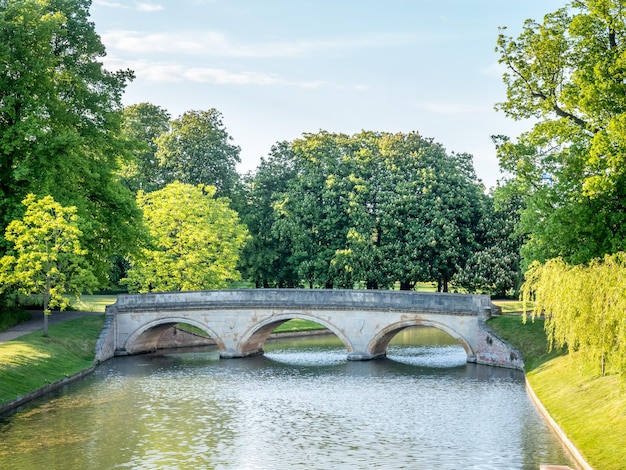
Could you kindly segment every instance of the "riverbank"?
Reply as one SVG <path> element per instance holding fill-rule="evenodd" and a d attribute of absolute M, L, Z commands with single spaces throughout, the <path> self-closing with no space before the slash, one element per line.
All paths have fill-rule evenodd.
<path fill-rule="evenodd" d="M 93 315 L 81 316 L 70 320 L 55 322 L 49 326 L 49 337 L 44 337 L 41 330 L 22 335 L 14 339 L 0 343 L 0 406 L 5 413 L 44 393 L 48 392 L 57 386 L 61 386 L 71 378 L 93 368 L 95 346 L 104 322 L 104 314 Z"/>
<path fill-rule="evenodd" d="M 607 470 L 622 470 L 626 461 L 626 449 L 623 444 L 626 433 L 626 394 L 616 375 L 602 377 L 593 371 L 577 366 L 570 356 L 561 351 L 547 352 L 547 343 L 542 321 L 538 320 L 524 324 L 520 316 L 503 316 L 490 319 L 488 323 L 499 335 L 519 349 L 525 360 L 526 375 L 531 395 L 534 393 L 549 415 L 592 468 Z"/>

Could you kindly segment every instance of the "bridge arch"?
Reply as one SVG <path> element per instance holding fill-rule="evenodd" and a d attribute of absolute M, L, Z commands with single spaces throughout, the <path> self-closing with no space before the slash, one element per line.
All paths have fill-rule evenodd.
<path fill-rule="evenodd" d="M 401 331 L 410 327 L 421 326 L 432 327 L 445 332 L 460 343 L 467 355 L 468 361 L 475 359 L 475 352 L 468 341 L 458 330 L 440 322 L 422 319 L 411 319 L 389 324 L 373 337 L 367 347 L 367 352 L 373 357 L 382 357 L 386 356 L 386 351 L 389 344 L 394 337 Z"/>
<path fill-rule="evenodd" d="M 174 317 L 165 317 L 146 323 L 132 333 L 128 338 L 124 346 L 128 354 L 134 354 L 151 351 L 157 348 L 159 340 L 164 331 L 179 323 L 187 324 L 196 327 L 205 332 L 215 341 L 219 350 L 226 349 L 219 335 L 204 323 L 189 318 L 173 316 Z"/>
<path fill-rule="evenodd" d="M 352 343 L 339 327 L 324 319 L 313 315 L 296 311 L 293 311 L 270 317 L 262 320 L 254 325 L 243 335 L 239 344 L 239 349 L 246 355 L 263 354 L 263 345 L 272 332 L 280 325 L 290 320 L 297 319 L 309 320 L 319 324 L 325 327 L 339 338 L 346 348 L 348 353 L 352 353 L 354 349 Z"/>

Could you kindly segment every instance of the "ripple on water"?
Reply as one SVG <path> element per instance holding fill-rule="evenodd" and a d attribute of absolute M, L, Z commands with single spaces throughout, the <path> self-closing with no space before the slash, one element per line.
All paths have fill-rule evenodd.
<path fill-rule="evenodd" d="M 305 341 L 296 349 L 278 343 L 269 348 L 266 356 L 231 361 L 219 360 L 214 352 L 207 354 L 158 355 L 116 359 L 98 370 L 91 379 L 70 387 L 65 395 L 51 401 L 39 414 L 17 414 L 0 434 L 0 466 L 14 469 L 61 468 L 198 468 L 224 469 L 429 468 L 445 469 L 538 468 L 540 462 L 568 463 L 525 394 L 523 375 L 513 371 L 465 364 L 465 351 L 457 345 L 389 347 L 389 361 L 349 362 L 343 345 L 305 347 Z M 42 431 L 47 436 L 63 436 L 50 442 L 41 441 Z M 2 448 L 11 450 L 10 461 L 2 458 Z"/>

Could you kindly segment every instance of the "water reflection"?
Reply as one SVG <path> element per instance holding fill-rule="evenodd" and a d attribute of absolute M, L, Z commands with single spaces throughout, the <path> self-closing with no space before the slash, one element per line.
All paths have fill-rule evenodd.
<path fill-rule="evenodd" d="M 301 469 L 330 468 L 537 469 L 542 462 L 568 464 L 562 450 L 526 397 L 522 374 L 512 370 L 465 364 L 465 351 L 448 337 L 437 341 L 429 337 L 440 333 L 422 329 L 405 332 L 390 345 L 388 359 L 365 362 L 348 362 L 344 346 L 333 336 L 266 343 L 266 356 L 236 360 L 220 360 L 216 351 L 159 354 L 116 359 L 101 366 L 92 376 L 48 401 L 17 414 L 0 425 L 0 468 L 28 469 L 49 468 L 120 468 Z M 414 346 L 421 340 L 426 346 Z"/>

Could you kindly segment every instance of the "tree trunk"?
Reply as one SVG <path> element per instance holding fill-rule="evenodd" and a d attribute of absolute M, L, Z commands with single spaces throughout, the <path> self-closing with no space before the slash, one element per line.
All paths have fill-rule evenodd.
<path fill-rule="evenodd" d="M 44 306 L 43 304 L 44 321 L 43 336 L 48 338 L 48 318 L 50 314 L 49 310 L 50 290 L 50 278 L 48 275 L 46 278 L 46 291 L 44 295 Z"/>

